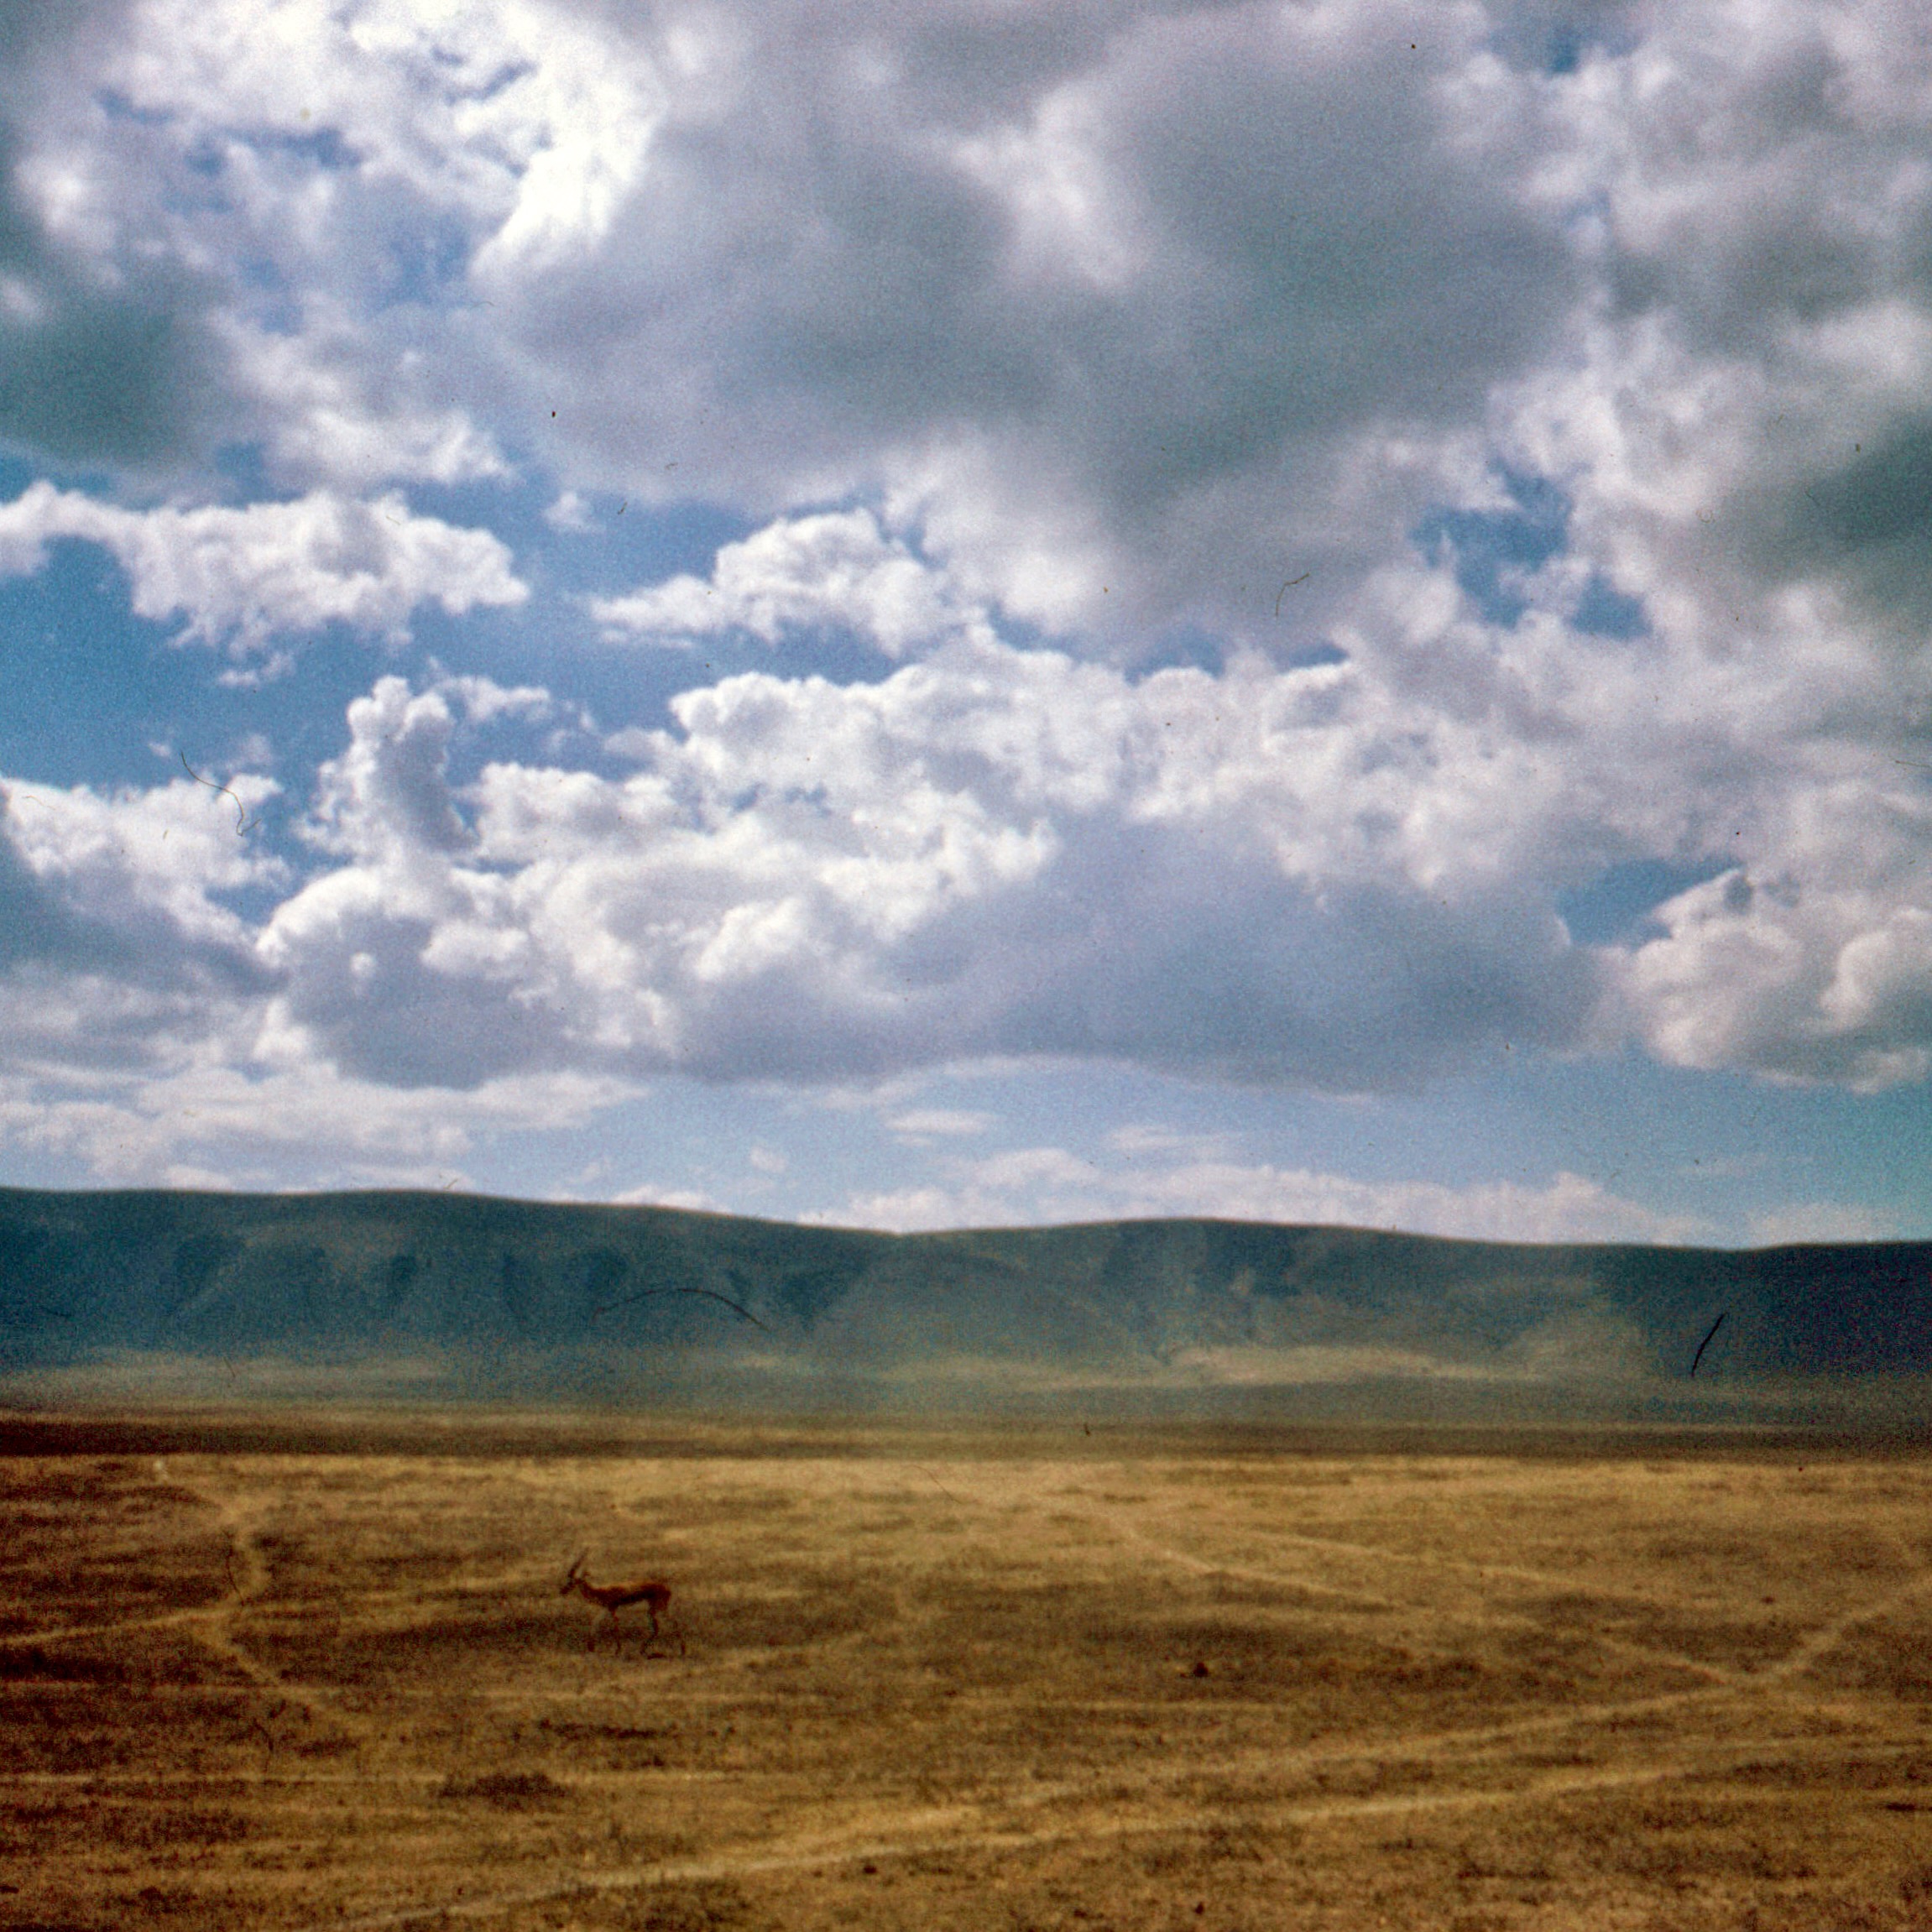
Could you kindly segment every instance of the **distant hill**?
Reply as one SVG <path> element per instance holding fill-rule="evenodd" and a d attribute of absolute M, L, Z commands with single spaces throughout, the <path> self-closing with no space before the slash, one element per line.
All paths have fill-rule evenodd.
<path fill-rule="evenodd" d="M 79 1392 L 440 1395 L 908 1406 L 1116 1402 L 1232 1413 L 1470 1415 L 1495 1411 L 1699 1418 L 1882 1403 L 1914 1417 L 1932 1365 L 1932 1242 L 1786 1247 L 1752 1251 L 1475 1242 L 1336 1228 L 1183 1219 L 899 1236 L 655 1209 L 539 1204 L 418 1192 L 273 1195 L 0 1191 L 0 1397 L 26 1404 Z"/>

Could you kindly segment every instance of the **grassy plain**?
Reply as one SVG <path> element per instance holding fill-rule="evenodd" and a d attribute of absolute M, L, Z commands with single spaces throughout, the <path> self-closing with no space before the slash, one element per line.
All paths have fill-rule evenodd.
<path fill-rule="evenodd" d="M 1881 1928 L 1932 1925 L 1932 1455 L 1793 1439 L 1345 1435 L 1217 1430 L 749 1427 L 468 1417 L 368 1423 L 232 1417 L 0 1425 L 0 1926 L 78 1929 L 472 1926 L 687 1932 L 856 1927 L 1167 1932 L 1175 1928 Z M 602 1614 L 558 1587 L 586 1545 L 593 1575 L 664 1575 L 677 1592 L 662 1641 L 585 1647 Z"/>

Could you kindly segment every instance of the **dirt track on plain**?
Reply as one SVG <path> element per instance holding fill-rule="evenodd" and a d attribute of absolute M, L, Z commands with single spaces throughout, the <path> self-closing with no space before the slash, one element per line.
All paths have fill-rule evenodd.
<path fill-rule="evenodd" d="M 598 1425 L 476 1418 L 386 1433 L 372 1449 L 257 1421 L 245 1449 L 186 1421 L 154 1423 L 144 1449 L 70 1427 L 0 1460 L 0 1928 L 537 1926 L 560 1928 L 1054 1927 L 1895 1927 L 1932 1925 L 1932 1457 L 1733 1439 L 1703 1447 L 1460 1442 L 1448 1450 L 1193 1432 Z M 567 1564 L 587 1545 L 593 1575 L 664 1575 L 676 1590 L 662 1640 L 585 1647 L 602 1613 L 558 1591 Z"/>

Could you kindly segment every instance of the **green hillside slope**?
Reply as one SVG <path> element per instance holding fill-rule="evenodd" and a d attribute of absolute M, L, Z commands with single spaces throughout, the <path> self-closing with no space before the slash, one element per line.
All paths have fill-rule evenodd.
<path fill-rule="evenodd" d="M 526 1203 L 414 1192 L 266 1196 L 149 1192 L 74 1193 L 0 1190 L 0 1370 L 18 1377 L 112 1360 L 358 1362 L 408 1358 L 451 1387 L 617 1391 L 628 1383 L 752 1376 L 822 1389 L 859 1380 L 997 1382 L 1064 1376 L 1147 1387 L 1362 1386 L 1423 1382 L 1516 1390 L 1686 1386 L 1699 1344 L 1721 1315 L 1698 1371 L 1702 1393 L 1795 1381 L 1916 1378 L 1932 1370 L 1932 1244 L 1875 1244 L 1750 1251 L 1480 1243 L 1343 1229 L 1177 1220 L 896 1236 L 652 1209 Z"/>

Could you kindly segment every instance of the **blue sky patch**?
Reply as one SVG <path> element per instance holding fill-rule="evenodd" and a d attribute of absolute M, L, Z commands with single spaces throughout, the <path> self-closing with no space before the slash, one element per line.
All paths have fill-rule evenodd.
<path fill-rule="evenodd" d="M 1415 528 L 1413 540 L 1427 558 L 1451 562 L 1456 582 L 1487 621 L 1512 628 L 1529 606 L 1521 581 L 1564 551 L 1571 506 L 1569 498 L 1549 480 L 1503 469 L 1498 473 L 1516 507 L 1505 510 L 1440 509 L 1431 513 Z"/>
<path fill-rule="evenodd" d="M 1600 572 L 1593 572 L 1569 619 L 1572 629 L 1582 633 L 1621 641 L 1633 640 L 1648 635 L 1649 625 L 1642 599 L 1620 592 Z"/>
<path fill-rule="evenodd" d="M 1412 540 L 1432 562 L 1450 561 L 1457 583 L 1487 621 L 1513 629 L 1531 604 L 1527 580 L 1568 551 L 1572 499 L 1552 481 L 1503 468 L 1498 473 L 1516 507 L 1504 510 L 1436 509 L 1417 525 Z M 1641 600 L 1620 592 L 1601 572 L 1594 572 L 1569 616 L 1570 627 L 1585 634 L 1625 641 L 1647 635 L 1649 624 Z"/>
<path fill-rule="evenodd" d="M 1611 864 L 1586 885 L 1559 894 L 1556 906 L 1575 943 L 1588 945 L 1628 945 L 1661 931 L 1648 916 L 1658 906 L 1729 869 L 1733 861 L 1721 859 L 1684 864 L 1657 859 L 1639 859 Z"/>

